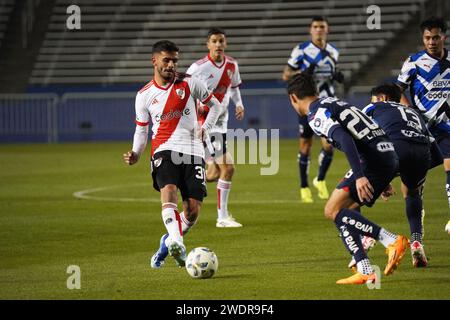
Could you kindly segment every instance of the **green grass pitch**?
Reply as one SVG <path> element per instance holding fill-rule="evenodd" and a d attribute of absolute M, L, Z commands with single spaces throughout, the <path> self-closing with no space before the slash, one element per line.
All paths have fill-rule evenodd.
<path fill-rule="evenodd" d="M 236 229 L 220 229 L 215 227 L 216 211 L 215 184 L 208 184 L 209 196 L 204 202 L 198 223 L 184 239 L 188 249 L 204 245 L 215 251 L 219 260 L 219 271 L 213 278 L 206 280 L 192 280 L 185 270 L 176 268 L 170 256 L 161 270 L 150 269 L 149 259 L 157 248 L 160 236 L 165 230 L 161 220 L 159 194 L 152 189 L 147 153 L 135 167 L 127 167 L 122 161 L 122 153 L 129 149 L 130 143 L 99 143 L 48 145 L 0 145 L 0 299 L 284 299 L 450 299 L 450 236 L 443 231 L 448 218 L 448 205 L 444 190 L 445 177 L 442 166 L 430 172 L 426 185 L 425 197 L 426 219 L 425 248 L 430 261 L 429 268 L 413 269 L 409 251 L 399 269 L 391 276 L 381 278 L 381 289 L 370 290 L 365 286 L 337 286 L 335 280 L 351 275 L 346 267 L 349 259 L 333 223 L 323 217 L 324 200 L 318 200 L 314 190 L 315 204 L 305 205 L 298 203 L 297 140 L 282 140 L 280 144 L 280 167 L 277 176 L 260 176 L 260 165 L 238 165 L 230 197 L 229 209 L 244 227 Z M 410 235 L 397 179 L 394 184 L 398 192 L 388 203 L 379 202 L 371 209 L 363 209 L 363 213 L 374 221 L 392 231 Z M 326 181 L 331 191 L 349 167 L 342 153 L 337 152 Z M 66 285 L 68 265 L 78 265 L 81 270 L 81 289 L 69 290 Z M 381 244 L 377 244 L 370 254 L 372 262 L 383 270 L 387 259 Z M 311 181 L 317 169 L 317 154 L 320 146 L 315 142 L 310 175 Z M 86 194 L 96 199 L 80 199 L 73 196 L 74 192 L 97 189 Z"/>

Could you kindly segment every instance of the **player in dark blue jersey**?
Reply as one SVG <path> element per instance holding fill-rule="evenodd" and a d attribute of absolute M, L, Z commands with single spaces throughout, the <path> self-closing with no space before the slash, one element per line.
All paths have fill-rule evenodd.
<path fill-rule="evenodd" d="M 421 23 L 422 39 L 425 48 L 426 49 L 410 56 L 404 63 L 396 84 L 404 91 L 409 85 L 412 101 L 411 105 L 419 111 L 427 122 L 430 131 L 435 138 L 444 157 L 444 168 L 446 172 L 446 191 L 450 208 L 450 56 L 448 50 L 444 47 L 445 43 L 447 26 L 445 22 L 442 18 L 430 18 Z M 409 102 L 405 96 L 402 96 L 401 102 L 409 106 Z M 450 220 L 446 224 L 445 231 L 450 234 Z"/>
<path fill-rule="evenodd" d="M 337 64 L 339 53 L 335 46 L 327 42 L 328 28 L 328 21 L 323 17 L 317 16 L 312 18 L 310 29 L 311 40 L 299 44 L 292 50 L 291 55 L 283 72 L 283 80 L 288 81 L 294 74 L 301 73 L 307 73 L 312 75 L 319 93 L 319 97 L 333 97 L 335 93 L 334 85 L 334 81 L 343 82 L 343 74 L 337 70 Z M 314 134 L 309 125 L 306 117 L 299 116 L 299 135 L 300 133 L 298 160 L 300 180 L 300 195 L 302 203 L 309 203 L 313 202 L 313 198 L 308 182 L 308 176 L 312 143 Z M 328 199 L 329 195 L 325 180 L 326 174 L 332 161 L 333 151 L 331 145 L 327 143 L 325 139 L 322 139 L 322 149 L 319 156 L 319 168 L 317 176 L 313 181 L 313 185 L 318 191 L 318 197 L 321 199 Z"/>
<path fill-rule="evenodd" d="M 394 85 L 382 85 L 372 89 L 371 94 L 371 103 L 362 110 L 370 117 L 383 129 L 394 144 L 395 150 L 399 158 L 399 172 L 402 182 L 405 187 L 402 191 L 406 202 L 406 214 L 409 222 L 411 235 L 411 251 L 414 267 L 426 267 L 428 263 L 423 247 L 422 220 L 422 203 L 421 190 L 426 178 L 427 171 L 431 165 L 431 142 L 436 143 L 429 132 L 425 122 L 419 114 L 414 110 L 399 103 L 400 101 L 401 93 L 398 87 Z M 442 157 L 439 162 L 442 163 Z"/>
<path fill-rule="evenodd" d="M 333 220 L 347 249 L 357 262 L 357 273 L 348 278 L 339 280 L 337 284 L 362 284 L 375 281 L 376 276 L 361 242 L 361 236 L 368 236 L 378 240 L 388 249 L 388 262 L 384 271 L 385 276 L 391 274 L 401 261 L 408 247 L 408 239 L 401 235 L 394 234 L 377 225 L 366 218 L 354 209 L 362 205 L 372 206 L 378 197 L 383 193 L 387 197 L 390 192 L 390 182 L 395 176 L 398 169 L 398 159 L 392 143 L 380 127 L 359 109 L 335 98 L 319 98 L 312 77 L 306 74 L 295 75 L 288 85 L 288 91 L 292 105 L 300 115 L 307 115 L 311 127 L 317 135 L 327 138 L 335 147 L 344 152 L 352 169 L 338 185 L 331 195 L 325 206 L 324 212 L 326 217 Z"/>

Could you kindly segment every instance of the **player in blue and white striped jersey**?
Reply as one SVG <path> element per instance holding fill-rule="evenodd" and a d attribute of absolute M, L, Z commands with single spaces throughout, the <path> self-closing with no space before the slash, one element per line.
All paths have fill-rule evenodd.
<path fill-rule="evenodd" d="M 307 73 L 313 76 L 320 97 L 334 97 L 335 91 L 333 85 L 333 81 L 343 82 L 343 74 L 337 71 L 336 65 L 339 55 L 338 50 L 331 44 L 327 42 L 328 24 L 325 18 L 318 16 L 312 18 L 310 29 L 311 40 L 301 43 L 293 49 L 291 55 L 283 72 L 283 80 L 288 81 L 291 77 L 297 73 Z M 308 176 L 311 150 L 313 133 L 306 118 L 299 116 L 299 124 L 300 142 L 298 158 L 299 162 L 300 184 L 300 193 L 302 202 L 307 203 L 314 202 L 308 184 Z M 317 177 L 314 179 L 313 184 L 318 190 L 318 195 L 320 199 L 328 199 L 328 192 L 325 181 L 325 177 L 332 160 L 333 152 L 332 146 L 322 139 L 322 148 L 319 158 L 319 169 Z"/>
<path fill-rule="evenodd" d="M 420 27 L 422 31 L 422 40 L 426 49 L 410 56 L 404 63 L 400 74 L 397 79 L 397 84 L 404 90 L 409 86 L 412 99 L 412 106 L 420 111 L 427 123 L 430 131 L 436 140 L 440 148 L 444 158 L 444 168 L 446 172 L 446 190 L 450 208 L 450 58 L 448 50 L 444 48 L 447 26 L 444 20 L 439 18 L 431 18 L 423 21 Z M 450 219 L 444 228 L 450 235 Z M 403 104 L 410 105 L 404 94 L 401 101 Z"/>

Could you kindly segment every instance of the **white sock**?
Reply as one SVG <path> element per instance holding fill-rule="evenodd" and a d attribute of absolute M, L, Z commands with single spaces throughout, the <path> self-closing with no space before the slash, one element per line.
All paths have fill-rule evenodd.
<path fill-rule="evenodd" d="M 394 234 L 388 231 L 383 228 L 381 228 L 380 233 L 378 237 L 378 239 L 383 245 L 383 246 L 387 248 L 390 244 L 394 243 L 397 239 L 397 235 Z"/>
<path fill-rule="evenodd" d="M 170 242 L 175 241 L 183 243 L 183 238 L 182 231 L 181 220 L 178 213 L 176 209 L 176 205 L 171 203 L 164 203 L 163 205 L 162 216 L 163 222 L 168 232 L 169 236 L 167 239 L 171 238 Z"/>
<path fill-rule="evenodd" d="M 220 220 L 228 218 L 229 216 L 227 207 L 228 203 L 228 199 L 231 187 L 231 181 L 227 181 L 219 179 L 217 184 L 218 206 L 218 219 Z"/>
<path fill-rule="evenodd" d="M 368 275 L 374 272 L 374 271 L 368 258 L 362 260 L 357 263 L 357 269 L 359 273 L 366 275 Z"/>
<path fill-rule="evenodd" d="M 185 236 L 192 227 L 193 227 L 197 220 L 196 220 L 193 222 L 191 222 L 185 217 L 184 212 L 181 212 L 180 214 L 183 236 Z"/>

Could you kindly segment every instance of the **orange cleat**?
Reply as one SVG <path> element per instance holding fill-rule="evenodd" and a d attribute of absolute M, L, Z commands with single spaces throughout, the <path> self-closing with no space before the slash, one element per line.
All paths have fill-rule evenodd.
<path fill-rule="evenodd" d="M 409 241 L 405 236 L 399 235 L 396 241 L 390 245 L 386 249 L 386 253 L 388 256 L 388 262 L 384 271 L 385 276 L 392 274 L 397 268 L 405 254 L 409 246 Z"/>
<path fill-rule="evenodd" d="M 375 272 L 372 273 L 368 275 L 366 275 L 362 274 L 358 272 L 353 275 L 347 278 L 341 279 L 336 282 L 336 284 L 358 284 L 375 283 L 376 281 L 376 276 Z"/>

